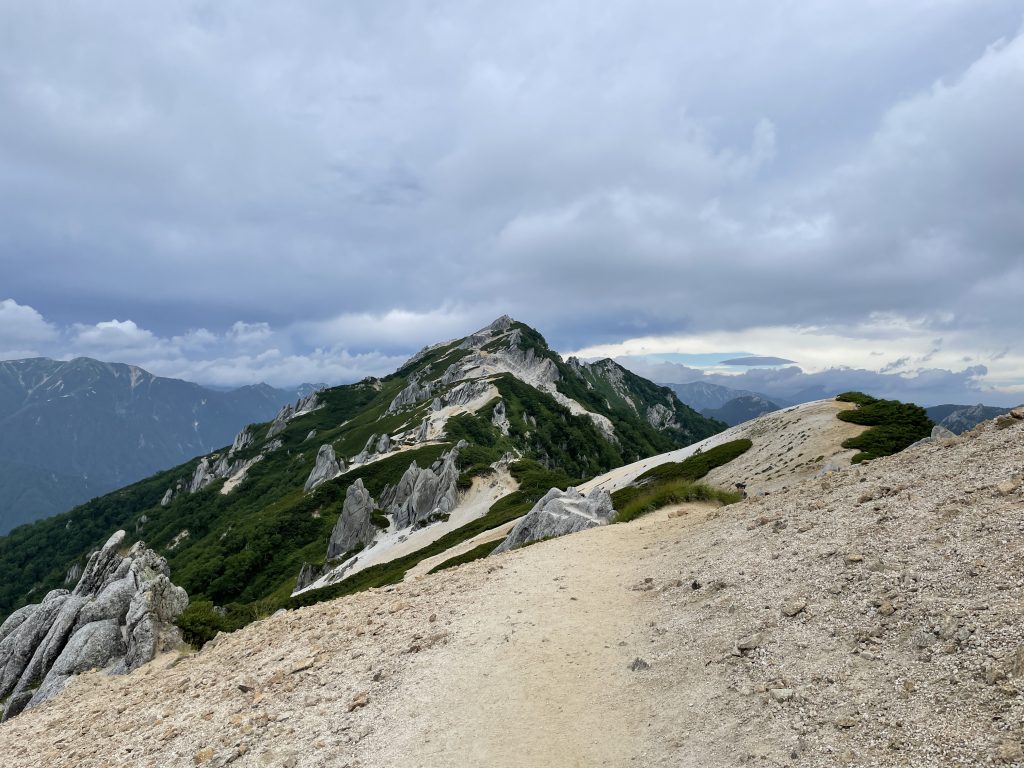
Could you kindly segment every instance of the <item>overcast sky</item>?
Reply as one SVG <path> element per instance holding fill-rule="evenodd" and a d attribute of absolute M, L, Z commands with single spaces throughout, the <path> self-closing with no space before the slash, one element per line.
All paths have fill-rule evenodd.
<path fill-rule="evenodd" d="M 927 396 L 1005 402 L 1024 400 L 1024 140 L 1024 2 L 991 0 L 730 1 L 357 2 L 149 2 L 0 0 L 0 357 L 89 355 L 209 383 L 344 381 L 385 372 L 424 344 L 464 334 L 505 312 L 537 327 L 559 351 L 641 360 L 645 354 L 723 352 L 784 357 L 811 374 L 843 365 L 899 380 L 944 381 Z"/>

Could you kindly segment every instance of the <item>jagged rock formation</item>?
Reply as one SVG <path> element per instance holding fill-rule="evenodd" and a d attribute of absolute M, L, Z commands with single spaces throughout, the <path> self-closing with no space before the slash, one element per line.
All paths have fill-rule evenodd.
<path fill-rule="evenodd" d="M 308 492 L 314 489 L 320 484 L 337 476 L 344 471 L 344 460 L 339 463 L 333 448 L 330 444 L 325 444 L 320 447 L 317 455 L 315 464 L 304 486 L 304 490 Z"/>
<path fill-rule="evenodd" d="M 247 426 L 236 435 L 230 449 L 231 455 L 244 449 L 253 443 L 256 438 L 251 426 Z"/>
<path fill-rule="evenodd" d="M 458 495 L 457 483 L 459 473 L 457 463 L 459 446 L 445 453 L 432 467 L 423 470 L 413 461 L 396 486 L 386 488 L 381 496 L 381 505 L 392 518 L 394 526 L 399 529 L 426 522 L 450 512 L 456 507 Z M 460 443 L 460 447 L 465 447 L 465 443 Z"/>
<path fill-rule="evenodd" d="M 118 552 L 126 534 L 119 530 L 91 557 L 74 591 L 52 590 L 40 604 L 26 606 L 13 613 L 0 628 L 0 700 L 7 699 L 2 718 L 6 719 L 57 694 L 72 676 L 93 668 L 107 669 L 111 674 L 124 674 L 151 660 L 158 653 L 180 643 L 180 634 L 173 622 L 188 605 L 188 594 L 171 582 L 166 561 L 139 541 L 124 556 Z"/>
<path fill-rule="evenodd" d="M 609 492 L 597 487 L 586 496 L 571 487 L 564 492 L 556 488 L 550 490 L 514 528 L 492 554 L 498 554 L 538 540 L 556 537 L 606 524 L 614 517 L 615 513 Z"/>
<path fill-rule="evenodd" d="M 510 424 L 508 417 L 504 400 L 499 400 L 492 413 L 492 423 L 500 430 L 502 434 L 507 436 L 509 434 Z"/>
<path fill-rule="evenodd" d="M 212 454 L 201 459 L 190 479 L 186 481 L 180 481 L 173 487 L 166 491 L 160 503 L 163 508 L 169 506 L 177 495 L 184 492 L 195 493 L 207 487 L 220 479 L 230 480 L 241 475 L 270 451 L 280 447 L 278 440 L 267 444 L 258 456 L 245 460 L 235 458 L 236 453 L 252 445 L 256 438 L 251 424 L 239 432 L 234 439 L 231 448 L 224 454 Z M 293 408 L 289 404 L 282 409 L 282 413 Z"/>
<path fill-rule="evenodd" d="M 360 478 L 348 487 L 342 511 L 329 539 L 327 555 L 328 560 L 339 557 L 357 548 L 365 546 L 373 540 L 377 530 L 371 519 L 377 506 Z M 298 581 L 302 581 L 302 575 Z"/>
<path fill-rule="evenodd" d="M 281 433 L 286 427 L 288 422 L 297 417 L 311 412 L 320 407 L 319 396 L 320 390 L 316 390 L 299 399 L 294 406 L 289 404 L 284 406 L 275 417 L 266 435 L 267 439 L 272 438 Z"/>

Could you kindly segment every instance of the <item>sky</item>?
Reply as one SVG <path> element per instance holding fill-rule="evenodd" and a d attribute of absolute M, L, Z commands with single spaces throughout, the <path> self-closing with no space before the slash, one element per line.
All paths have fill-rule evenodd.
<path fill-rule="evenodd" d="M 467 334 L 505 312 L 537 328 L 562 353 L 614 358 L 663 380 L 732 375 L 740 388 L 781 376 L 852 380 L 921 400 L 1012 404 L 1024 400 L 1024 140 L 1024 3 L 995 0 L 692 2 L 678 0 L 355 2 L 296 0 L 287 3 L 0 0 L 0 359 L 87 355 L 210 384 L 341 382 L 387 373 L 423 345 Z M 796 365 L 716 371 L 665 360 L 670 355 L 779 357 Z"/>

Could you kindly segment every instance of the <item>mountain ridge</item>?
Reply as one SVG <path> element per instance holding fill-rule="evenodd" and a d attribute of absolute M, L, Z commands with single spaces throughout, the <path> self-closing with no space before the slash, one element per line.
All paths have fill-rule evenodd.
<path fill-rule="evenodd" d="M 240 431 L 231 444 L 0 540 L 0 614 L 55 584 L 103 538 L 121 527 L 167 557 L 176 582 L 197 598 L 230 606 L 242 620 L 259 601 L 287 599 L 305 563 L 324 567 L 332 530 L 344 512 L 347 488 L 359 479 L 374 500 L 389 499 L 391 512 L 376 517 L 390 528 L 398 521 L 445 533 L 441 538 L 463 535 L 444 515 L 461 516 L 438 508 L 442 498 L 461 500 L 474 484 L 486 483 L 503 457 L 516 476 L 517 488 L 465 525 L 488 524 L 492 517 L 512 515 L 552 487 L 565 485 L 637 458 L 663 452 L 720 431 L 726 425 L 706 419 L 679 401 L 672 393 L 608 361 L 596 364 L 562 360 L 535 330 L 506 316 L 469 336 L 424 348 L 389 376 L 322 390 L 280 410 L 273 419 Z M 411 516 L 394 506 L 412 502 L 391 492 L 416 464 L 415 488 L 425 488 Z M 458 455 L 444 480 L 430 468 L 454 450 Z M 394 578 L 370 569 L 364 578 Z M 320 482 L 310 482 L 320 462 Z"/>
<path fill-rule="evenodd" d="M 4 484 L 0 485 L 0 535 L 21 523 L 62 512 L 82 502 L 216 447 L 248 422 L 265 420 L 291 395 L 261 383 L 221 393 L 184 380 L 158 377 L 138 366 L 80 357 L 67 361 L 39 358 L 0 361 L 0 462 L 6 467 Z"/>

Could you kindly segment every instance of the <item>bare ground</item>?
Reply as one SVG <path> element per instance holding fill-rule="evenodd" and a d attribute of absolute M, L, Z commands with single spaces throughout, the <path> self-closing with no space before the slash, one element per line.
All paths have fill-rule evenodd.
<path fill-rule="evenodd" d="M 63 696 L 0 726 L 0 757 L 6 766 L 377 766 L 941 766 L 1024 765 L 1024 421 L 999 429 L 991 423 L 959 439 L 926 446 L 722 509 L 688 507 L 555 540 L 391 587 L 271 617 L 180 660 L 162 659 L 124 678 L 84 675 Z"/>

